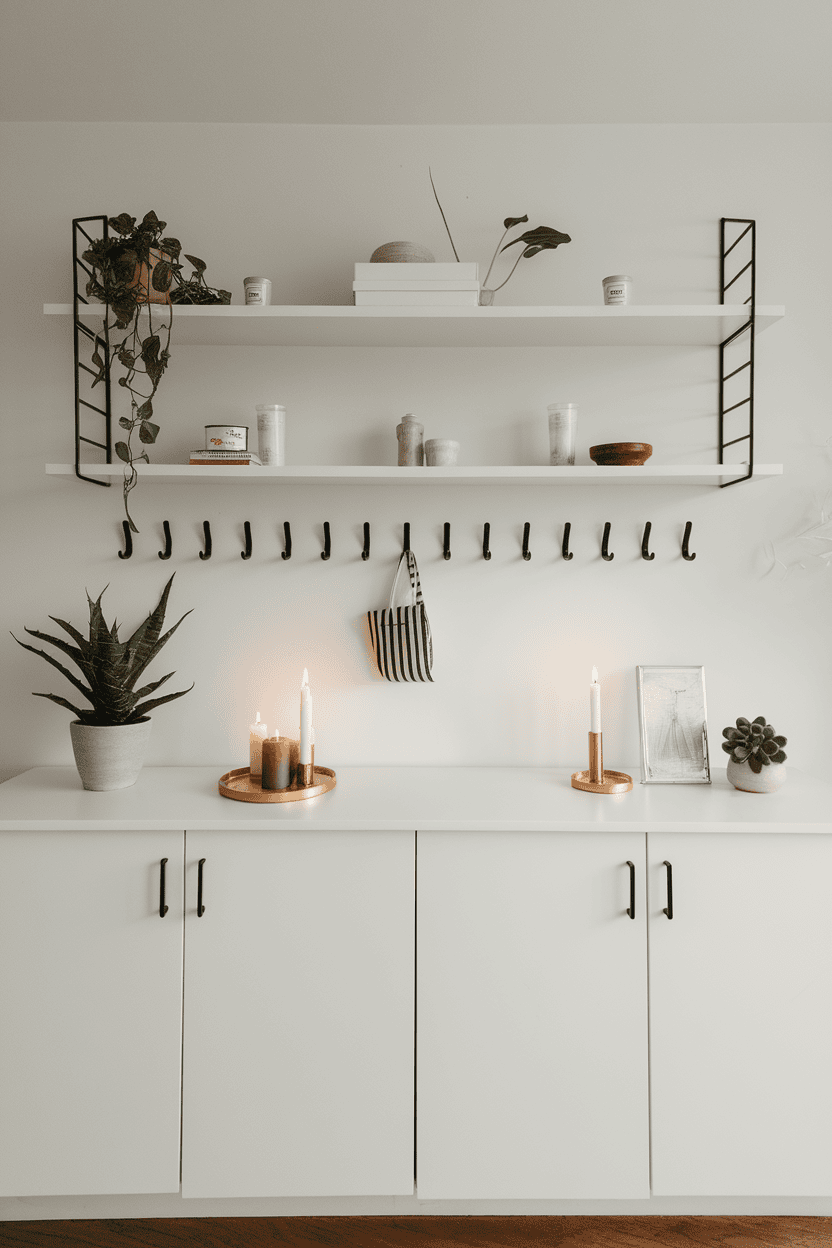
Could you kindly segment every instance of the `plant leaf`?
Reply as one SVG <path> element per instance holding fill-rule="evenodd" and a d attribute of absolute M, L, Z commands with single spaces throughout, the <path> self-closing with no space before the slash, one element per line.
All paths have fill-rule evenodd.
<path fill-rule="evenodd" d="M 152 287 L 155 291 L 166 293 L 170 289 L 172 277 L 172 266 L 168 261 L 162 260 L 154 264 L 151 282 Z"/>
<path fill-rule="evenodd" d="M 135 415 L 138 420 L 147 420 L 152 416 L 153 412 L 152 401 L 149 399 L 144 401 L 141 405 L 137 406 Z"/>
<path fill-rule="evenodd" d="M 762 763 L 755 755 L 751 755 L 748 759 L 748 762 L 751 769 L 755 774 L 760 774 L 762 770 Z"/>
<path fill-rule="evenodd" d="M 776 735 L 773 739 L 781 748 L 787 744 L 787 738 L 780 735 Z"/>
<path fill-rule="evenodd" d="M 136 691 L 134 697 L 138 700 L 139 698 L 146 697 L 153 692 L 174 675 L 175 671 L 168 674 Z"/>
<path fill-rule="evenodd" d="M 76 676 L 67 669 L 56 659 L 47 652 L 36 648 L 21 641 L 12 634 L 15 640 L 25 649 L 41 657 L 65 676 L 75 688 L 92 702 L 95 700 L 91 697 L 92 690 L 87 688 Z"/>
<path fill-rule="evenodd" d="M 204 261 L 197 257 L 186 254 L 184 258 L 194 267 L 200 277 L 207 267 L 206 263 Z"/>
<path fill-rule="evenodd" d="M 732 754 L 734 749 L 733 745 L 729 742 L 722 742 L 721 746 L 724 751 L 729 754 Z"/>
<path fill-rule="evenodd" d="M 515 218 L 508 218 L 504 219 L 504 228 L 507 230 L 512 228 L 519 224 L 528 222 L 529 219 L 527 215 Z"/>
<path fill-rule="evenodd" d="M 777 754 L 772 757 L 772 762 L 777 763 L 781 763 L 785 762 L 787 757 L 785 753 L 781 749 Z"/>
<path fill-rule="evenodd" d="M 140 441 L 144 444 L 154 444 L 159 431 L 160 427 L 152 422 L 145 421 L 140 425 L 139 434 Z"/>
<path fill-rule="evenodd" d="M 76 707 L 61 696 L 55 694 L 34 692 L 32 696 L 37 696 L 49 699 L 58 704 L 75 713 L 82 721 L 89 712 Z"/>
<path fill-rule="evenodd" d="M 141 717 L 149 713 L 149 711 L 161 705 L 184 696 L 193 689 L 194 684 L 188 688 L 184 690 L 142 703 L 136 707 L 131 718 Z"/>
<path fill-rule="evenodd" d="M 743 717 L 739 717 L 736 721 L 736 727 L 742 729 L 750 729 L 751 725 L 750 721 Z"/>
<path fill-rule="evenodd" d="M 763 728 L 767 722 L 764 716 L 759 716 L 752 720 L 753 724 L 759 725 Z"/>
<path fill-rule="evenodd" d="M 553 249 L 560 245 L 571 241 L 571 237 L 550 227 L 538 227 L 526 232 L 507 243 L 501 250 L 505 250 L 517 243 L 523 242 L 526 248 L 532 246 L 536 249 L 532 253 L 525 249 L 523 255 L 534 254 L 541 249 Z"/>
<path fill-rule="evenodd" d="M 115 443 L 115 449 L 116 453 L 121 460 L 125 462 L 130 462 L 130 454 L 126 442 L 120 441 Z"/>
<path fill-rule="evenodd" d="M 161 239 L 159 246 L 161 250 L 171 257 L 174 261 L 177 260 L 181 252 L 181 244 L 179 240 L 172 237 L 166 237 Z"/>
<path fill-rule="evenodd" d="M 136 218 L 126 213 L 122 213 L 117 217 L 112 217 L 108 219 L 108 225 L 119 234 L 125 236 L 131 233 L 136 222 Z"/>

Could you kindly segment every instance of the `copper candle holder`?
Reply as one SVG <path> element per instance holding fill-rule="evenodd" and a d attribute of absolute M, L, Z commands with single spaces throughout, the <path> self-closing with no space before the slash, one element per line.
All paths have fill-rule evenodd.
<path fill-rule="evenodd" d="M 573 773 L 571 779 L 572 787 L 589 792 L 603 794 L 611 794 L 629 792 L 633 787 L 632 777 L 624 773 L 604 769 L 602 734 L 590 731 L 588 735 L 589 741 L 589 766 L 587 770 Z"/>

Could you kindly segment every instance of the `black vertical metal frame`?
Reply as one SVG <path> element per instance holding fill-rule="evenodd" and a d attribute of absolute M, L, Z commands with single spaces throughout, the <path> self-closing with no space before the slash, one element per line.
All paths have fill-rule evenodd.
<path fill-rule="evenodd" d="M 722 488 L 750 479 L 754 470 L 754 399 L 756 308 L 756 221 L 751 219 L 722 218 L 720 222 L 720 302 L 725 305 L 727 292 L 744 274 L 748 274 L 750 293 L 743 303 L 749 310 L 748 320 L 720 344 L 719 353 L 719 464 L 725 464 L 724 453 L 726 448 L 744 441 L 748 441 L 748 469 L 745 474 L 721 484 Z M 726 375 L 725 370 L 725 349 L 745 334 L 748 341 L 748 359 Z M 725 441 L 725 417 L 729 412 L 746 406 L 748 433 Z M 747 369 L 748 391 L 747 396 L 725 408 L 725 382 Z M 745 264 L 737 268 L 737 257 L 729 264 L 733 275 L 728 279 L 728 259 L 743 239 L 748 239 L 747 247 L 751 254 Z M 745 226 L 726 247 L 726 226 Z M 739 255 L 740 261 L 748 252 L 744 249 Z"/>
<path fill-rule="evenodd" d="M 106 305 L 102 305 L 102 330 L 93 330 L 80 317 L 80 308 L 89 303 L 81 292 L 86 289 L 86 280 L 91 274 L 82 257 L 88 245 L 98 237 L 108 239 L 108 224 L 106 215 L 73 219 L 72 226 L 74 354 L 75 436 L 75 474 L 79 479 L 107 487 L 111 484 L 109 479 L 97 479 L 80 472 L 82 444 L 93 446 L 105 452 L 107 464 L 112 463 L 112 448 L 109 329 Z M 90 359 L 97 349 L 104 360 L 103 407 L 94 404 L 81 397 L 81 373 L 88 373 L 94 378 L 99 374 L 99 368 L 85 362 L 85 355 Z M 103 439 L 87 436 L 97 415 L 104 423 Z"/>

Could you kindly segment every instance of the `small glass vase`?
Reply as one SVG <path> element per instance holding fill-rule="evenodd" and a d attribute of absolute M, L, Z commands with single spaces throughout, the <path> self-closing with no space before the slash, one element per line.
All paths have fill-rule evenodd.
<path fill-rule="evenodd" d="M 481 288 L 479 295 L 479 306 L 492 306 L 494 298 L 495 292 L 493 289 Z"/>

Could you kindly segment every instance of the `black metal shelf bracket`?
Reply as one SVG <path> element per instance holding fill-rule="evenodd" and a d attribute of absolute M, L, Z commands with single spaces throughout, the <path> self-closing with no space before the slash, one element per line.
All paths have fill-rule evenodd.
<path fill-rule="evenodd" d="M 756 221 L 752 219 L 720 218 L 720 303 L 725 305 L 727 292 L 741 279 L 745 278 L 741 289 L 748 292 L 743 304 L 748 308 L 748 320 L 719 344 L 719 464 L 725 464 L 724 453 L 727 447 L 747 441 L 747 470 L 744 474 L 721 484 L 720 489 L 752 478 L 754 467 L 754 391 L 755 369 L 756 295 Z M 745 407 L 747 417 L 746 432 L 726 440 L 725 417 L 731 412 Z M 746 372 L 747 392 L 740 400 L 726 405 L 726 382 Z M 747 346 L 747 358 L 726 374 L 726 349 L 744 336 L 743 344 Z M 733 275 L 728 279 L 728 258 L 745 238 L 746 246 L 729 264 Z M 733 240 L 728 243 L 726 226 L 746 227 L 737 232 L 732 230 Z M 748 255 L 745 265 L 739 263 Z"/>
<path fill-rule="evenodd" d="M 83 253 L 96 238 L 108 239 L 108 223 L 106 215 L 72 219 L 74 392 L 75 413 L 74 426 L 75 475 L 80 479 L 109 488 L 111 481 L 88 476 L 80 471 L 82 445 L 94 447 L 104 452 L 106 464 L 112 463 L 112 447 L 110 371 L 110 349 L 107 307 L 102 305 L 102 330 L 94 330 L 80 317 L 81 308 L 89 305 L 84 293 L 91 271 L 83 259 Z M 102 406 L 93 401 L 93 384 L 103 370 Z M 101 419 L 104 424 L 103 436 L 99 431 Z M 100 365 L 93 359 L 97 354 Z M 97 437 L 89 436 L 95 430 Z"/>

